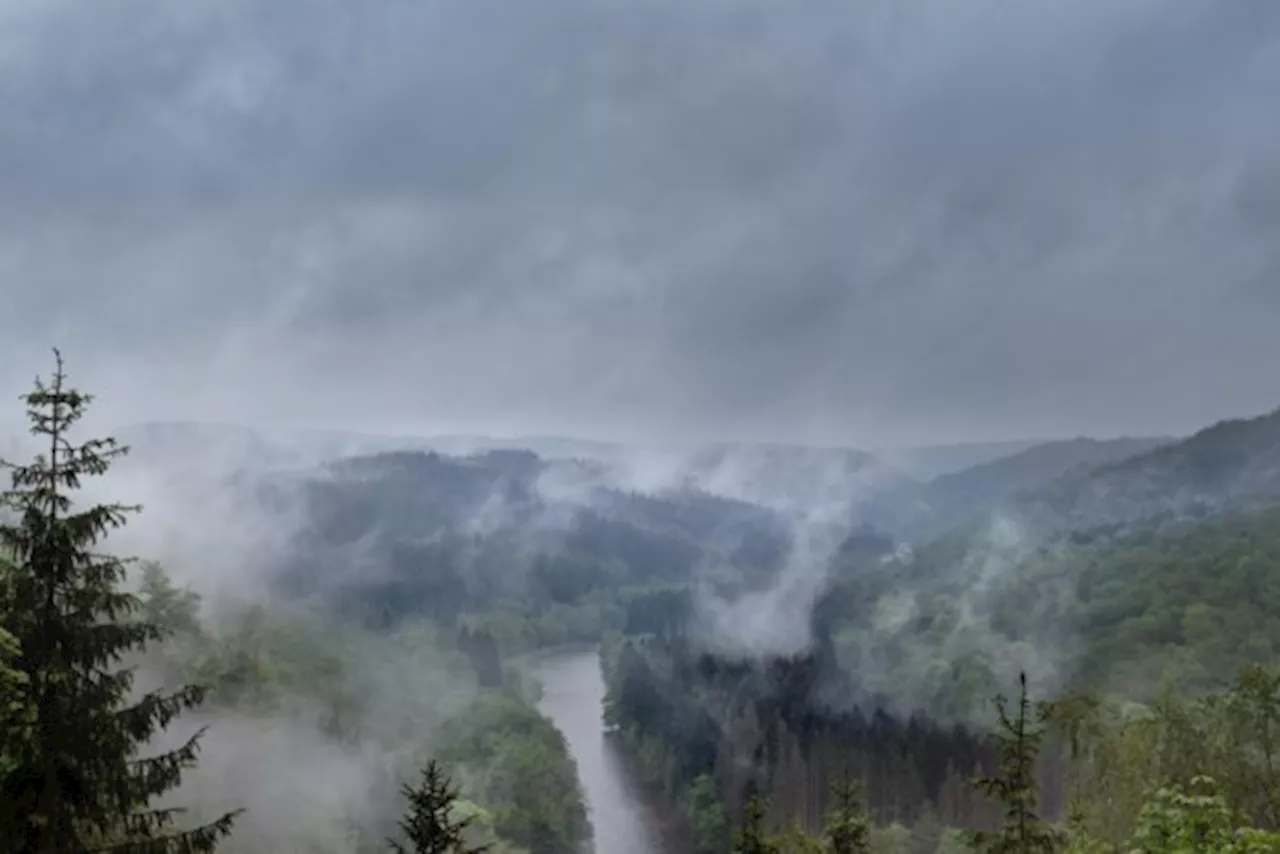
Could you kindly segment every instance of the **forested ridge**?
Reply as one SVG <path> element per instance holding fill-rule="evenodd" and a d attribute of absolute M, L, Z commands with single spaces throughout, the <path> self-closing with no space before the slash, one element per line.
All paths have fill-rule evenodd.
<path fill-rule="evenodd" d="M 973 478 L 994 497 L 941 535 L 909 541 L 889 530 L 914 518 L 929 490 L 886 477 L 878 528 L 854 501 L 810 612 L 798 614 L 812 640 L 799 654 L 733 653 L 707 634 L 706 603 L 767 591 L 794 566 L 797 521 L 783 511 L 688 484 L 652 494 L 607 484 L 591 460 L 549 461 L 524 450 L 492 450 L 466 457 L 405 450 L 337 460 L 313 475 L 236 474 L 245 496 L 306 509 L 268 579 L 269 600 L 208 605 L 162 566 L 99 554 L 138 508 L 84 502 L 79 486 L 115 465 L 125 449 L 111 441 L 68 438 L 92 398 L 69 387 L 59 359 L 53 377 L 25 397 L 41 456 L 10 466 L 0 576 L 0 851 L 413 851 L 580 852 L 592 830 L 566 739 L 537 708 L 540 686 L 517 664 L 520 654 L 567 644 L 598 644 L 607 690 L 603 719 L 657 800 L 678 815 L 698 854 L 705 852 L 1202 851 L 1280 851 L 1280 769 L 1272 769 L 1280 706 L 1280 675 L 1269 669 L 1280 646 L 1280 518 L 1260 466 L 1280 447 L 1273 417 L 1233 424 L 1151 450 L 1147 439 L 1127 445 L 1137 456 L 1117 463 L 1118 445 L 1052 450 L 1033 465 L 987 466 Z M 1101 496 L 1132 509 L 1112 528 L 1035 525 L 1050 496 Z M 265 788 L 237 770 L 250 754 L 274 756 L 282 777 Z M 1176 502 L 1148 501 L 1151 484 L 1178 482 Z M 847 476 L 861 478 L 867 457 L 844 455 Z M 788 451 L 770 451 L 764 462 L 785 469 Z M 721 449 L 699 464 L 723 466 Z"/>

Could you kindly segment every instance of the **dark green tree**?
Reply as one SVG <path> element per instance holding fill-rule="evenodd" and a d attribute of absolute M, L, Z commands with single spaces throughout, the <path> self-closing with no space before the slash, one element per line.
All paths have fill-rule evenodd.
<path fill-rule="evenodd" d="M 18 644 L 12 666 L 21 678 L 0 711 L 0 755 L 5 757 L 0 784 L 0 849 L 9 854 L 74 854 L 100 850 L 134 854 L 211 851 L 231 830 L 235 813 L 188 831 L 173 827 L 180 810 L 151 808 L 151 801 L 179 785 L 182 773 L 196 762 L 199 733 L 176 750 L 144 758 L 139 751 L 180 713 L 199 703 L 204 692 L 192 686 L 173 694 L 150 693 L 130 705 L 133 672 L 122 665 L 122 657 L 164 637 L 162 628 L 135 617 L 139 599 L 122 591 L 127 561 L 96 552 L 98 542 L 139 508 L 116 504 L 73 508 L 72 497 L 86 477 L 99 476 L 127 449 L 106 438 L 72 446 L 67 432 L 82 417 L 92 397 L 67 387 L 61 356 L 55 350 L 56 370 L 49 385 L 37 378 L 34 389 L 24 396 L 32 433 L 46 448 L 28 466 L 2 462 L 11 472 L 12 486 L 2 499 L 13 518 L 0 525 L 0 545 L 7 557 L 0 625 Z"/>
<path fill-rule="evenodd" d="M 823 834 L 833 854 L 867 854 L 870 850 L 870 836 L 872 825 L 865 808 L 865 799 L 861 781 L 851 779 L 847 773 L 832 781 L 831 787 L 833 803 L 825 818 Z"/>
<path fill-rule="evenodd" d="M 19 654 L 17 642 L 4 628 L 0 626 L 0 723 L 12 730 L 11 736 L 0 732 L 0 779 L 2 779 L 8 761 L 3 749 L 22 736 L 20 727 L 25 718 L 21 711 L 24 700 L 22 688 L 26 682 L 24 674 L 12 667 Z M 0 572 L 4 572 L 4 566 L 0 563 Z M 0 797 L 5 793 L 0 788 Z"/>
<path fill-rule="evenodd" d="M 401 791 L 408 804 L 408 812 L 399 825 L 407 846 L 393 839 L 388 840 L 392 850 L 400 854 L 482 854 L 490 849 L 488 845 L 469 845 L 465 835 L 471 823 L 471 818 L 455 818 L 453 814 L 459 798 L 459 790 L 453 785 L 435 760 L 431 760 L 421 772 L 422 776 L 417 788 L 404 784 Z"/>
<path fill-rule="evenodd" d="M 729 840 L 729 827 L 713 775 L 704 773 L 695 778 L 686 795 L 686 811 L 688 816 L 695 849 L 700 854 L 723 853 Z"/>
<path fill-rule="evenodd" d="M 745 802 L 742 825 L 735 835 L 732 851 L 735 854 L 778 854 L 778 844 L 765 829 L 766 802 L 757 794 L 752 793 Z"/>
<path fill-rule="evenodd" d="M 1040 819 L 1036 811 L 1038 798 L 1035 764 L 1046 729 L 1049 707 L 1044 705 L 1033 707 L 1029 698 L 1025 673 L 1019 675 L 1020 693 L 1016 715 L 1010 716 L 1004 697 L 995 698 L 1000 724 L 997 734 L 999 764 L 995 777 L 976 779 L 973 784 L 984 794 L 1000 802 L 1004 811 L 1001 827 L 995 832 L 972 831 L 967 841 L 981 854 L 1052 854 L 1063 846 L 1062 835 Z"/>

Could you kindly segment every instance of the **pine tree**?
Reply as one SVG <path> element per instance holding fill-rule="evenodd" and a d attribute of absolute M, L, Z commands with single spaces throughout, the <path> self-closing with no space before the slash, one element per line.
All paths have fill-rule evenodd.
<path fill-rule="evenodd" d="M 96 543 L 140 508 L 111 503 L 74 511 L 71 498 L 85 477 L 104 475 L 112 461 L 128 450 L 111 439 L 96 439 L 74 447 L 67 432 L 81 418 L 92 397 L 67 387 L 60 353 L 55 350 L 56 369 L 49 386 L 37 378 L 34 389 L 24 396 L 32 433 L 47 447 L 29 466 L 0 461 L 11 472 L 12 488 L 3 495 L 4 506 L 17 518 L 0 525 L 0 544 L 8 559 L 0 624 L 18 644 L 13 666 L 22 682 L 0 714 L 0 756 L 7 757 L 0 783 L 0 849 L 8 854 L 78 854 L 97 850 L 134 854 L 209 852 L 230 832 L 235 812 L 196 829 L 181 831 L 172 826 L 180 810 L 151 808 L 151 801 L 179 785 L 183 771 L 195 763 L 200 733 L 172 752 L 140 758 L 139 751 L 177 715 L 201 702 L 203 691 L 192 686 L 170 695 L 152 693 L 129 705 L 134 674 L 120 664 L 123 656 L 165 636 L 160 627 L 135 617 L 139 600 L 122 590 L 127 561 L 95 552 Z"/>
<path fill-rule="evenodd" d="M 778 854 L 779 846 L 766 831 L 764 825 L 766 810 L 765 801 L 757 794 L 752 793 L 746 801 L 742 826 L 735 835 L 734 844 L 732 850 L 733 854 Z"/>
<path fill-rule="evenodd" d="M 834 804 L 827 814 L 824 826 L 824 835 L 833 854 L 868 854 L 870 846 L 871 822 L 865 808 L 863 788 L 860 781 L 852 779 L 846 774 L 830 783 Z"/>
<path fill-rule="evenodd" d="M 1033 709 L 1028 694 L 1025 673 L 1020 675 L 1020 696 L 1016 717 L 1010 717 L 1003 697 L 996 698 L 1000 729 L 997 733 L 999 764 L 996 777 L 975 779 L 974 785 L 986 795 L 999 801 L 1005 810 L 1001 828 L 994 832 L 975 831 L 968 835 L 972 847 L 983 854 L 1051 854 L 1061 848 L 1062 839 L 1060 834 L 1039 819 L 1037 812 L 1037 788 L 1034 776 L 1035 763 L 1046 729 L 1044 725 L 1048 717 L 1048 707 L 1042 705 Z"/>
<path fill-rule="evenodd" d="M 399 854 L 482 854 L 490 849 L 488 845 L 470 846 L 466 839 L 466 832 L 471 823 L 471 818 L 455 818 L 453 814 L 459 798 L 459 791 L 449 780 L 435 760 L 431 760 L 422 771 L 422 778 L 416 789 L 406 784 L 400 789 L 409 805 L 408 814 L 399 824 L 402 833 L 410 847 L 406 847 L 392 838 L 388 840 L 392 850 Z"/>

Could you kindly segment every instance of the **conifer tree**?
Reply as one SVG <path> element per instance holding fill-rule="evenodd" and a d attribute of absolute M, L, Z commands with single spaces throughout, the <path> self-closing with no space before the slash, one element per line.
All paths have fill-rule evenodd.
<path fill-rule="evenodd" d="M 833 854 L 868 854 L 870 847 L 871 821 L 865 809 L 863 789 L 860 781 L 851 779 L 847 774 L 831 782 L 831 789 L 834 803 L 827 814 L 824 825 L 824 835 Z"/>
<path fill-rule="evenodd" d="M 12 666 L 20 653 L 16 639 L 0 625 L 0 721 L 7 727 L 21 719 L 21 709 L 23 700 L 21 687 L 25 684 L 25 675 Z M 9 740 L 4 734 L 0 734 L 0 780 L 6 765 L 6 756 L 3 749 Z M 0 796 L 4 791 L 0 789 Z"/>
<path fill-rule="evenodd" d="M 778 854 L 778 845 L 765 830 L 764 823 L 766 808 L 764 800 L 757 794 L 752 793 L 746 801 L 742 826 L 735 835 L 734 844 L 732 850 L 733 854 Z"/>
<path fill-rule="evenodd" d="M 140 616 L 148 622 L 153 623 L 166 631 L 182 636 L 199 636 L 201 629 L 198 618 L 201 598 L 198 593 L 188 588 L 179 588 L 170 579 L 159 564 L 152 560 L 141 563 L 141 580 L 139 586 Z"/>
<path fill-rule="evenodd" d="M 5 574 L 0 626 L 16 641 L 18 652 L 12 665 L 22 680 L 0 712 L 0 755 L 7 757 L 0 778 L 0 850 L 10 854 L 78 854 L 97 850 L 134 854 L 211 851 L 230 832 L 235 813 L 191 830 L 174 829 L 178 808 L 154 809 L 150 802 L 179 785 L 182 773 L 195 763 L 200 733 L 174 751 L 152 756 L 138 755 L 152 737 L 202 699 L 202 690 L 192 686 L 173 694 L 149 693 L 130 705 L 133 673 L 120 664 L 123 656 L 163 637 L 162 628 L 135 617 L 139 600 L 122 590 L 127 561 L 95 552 L 99 540 L 139 508 L 116 504 L 74 508 L 71 497 L 85 478 L 104 474 L 113 460 L 128 450 L 109 438 L 72 445 L 67 432 L 83 415 L 92 397 L 68 387 L 60 354 L 55 350 L 56 370 L 48 386 L 40 378 L 25 396 L 31 432 L 46 449 L 27 466 L 1 461 L 11 471 L 12 486 L 2 499 L 14 518 L 0 525 L 0 544 L 10 564 Z"/>
<path fill-rule="evenodd" d="M 470 846 L 466 839 L 466 832 L 472 821 L 471 817 L 457 818 L 453 815 L 460 793 L 443 772 L 437 761 L 431 760 L 422 771 L 421 781 L 416 788 L 406 784 L 400 789 L 409 806 L 407 815 L 399 824 L 402 834 L 408 843 L 408 847 L 393 839 L 388 840 L 392 850 L 398 854 L 483 854 L 491 847 L 487 845 Z"/>
<path fill-rule="evenodd" d="M 999 717 L 998 744 L 998 769 L 995 777 L 975 779 L 974 785 L 986 795 L 1000 801 L 1005 813 L 1001 826 L 996 832 L 975 831 L 969 834 L 969 842 L 975 850 L 984 854 L 1052 854 L 1061 847 L 1062 836 L 1037 816 L 1037 787 L 1034 775 L 1035 763 L 1046 729 L 1044 725 L 1048 717 L 1048 707 L 1042 705 L 1033 709 L 1028 694 L 1025 672 L 1020 675 L 1020 695 L 1016 716 L 1010 716 L 1003 696 L 995 700 Z"/>

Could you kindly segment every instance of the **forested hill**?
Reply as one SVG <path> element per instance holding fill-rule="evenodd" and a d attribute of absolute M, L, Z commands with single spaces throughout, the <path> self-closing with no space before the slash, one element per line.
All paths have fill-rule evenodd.
<path fill-rule="evenodd" d="M 1096 531 L 1115 535 L 1148 525 L 1210 517 L 1235 508 L 1273 504 L 1280 501 L 1280 409 L 1258 418 L 1221 421 L 1182 441 L 1165 444 L 1144 453 L 1091 470 L 1072 472 L 1016 502 L 1014 509 L 1024 525 L 1042 534 Z"/>
<path fill-rule="evenodd" d="M 800 811 L 816 822 L 828 774 L 850 758 L 871 763 L 873 805 L 885 820 L 927 821 L 927 801 L 962 824 L 982 817 L 963 796 L 973 744 L 950 724 L 968 722 L 1023 669 L 1036 690 L 1054 695 L 1079 688 L 1149 701 L 1165 683 L 1204 691 L 1239 667 L 1280 655 L 1280 539 L 1280 413 L 1219 424 L 1181 441 L 1051 442 L 922 484 L 867 455 L 822 449 L 715 447 L 628 482 L 623 459 L 556 459 L 518 448 L 452 455 L 415 448 L 307 460 L 243 442 L 250 466 L 226 466 L 218 454 L 205 458 L 217 470 L 242 472 L 263 504 L 291 511 L 290 545 L 273 567 L 275 583 L 325 622 L 333 611 L 380 630 L 423 617 L 469 656 L 484 687 L 503 684 L 502 654 L 572 642 L 605 642 L 614 709 L 631 711 L 615 721 L 656 779 L 674 781 L 681 803 L 709 802 L 709 777 L 743 765 L 787 782 L 777 788 L 779 816 Z M 707 588 L 726 601 L 802 576 L 816 582 L 816 602 L 794 617 L 813 628 L 811 653 L 790 660 L 762 651 L 748 663 L 708 652 L 694 610 Z M 796 549 L 809 526 L 843 525 L 843 544 L 828 554 Z M 720 796 L 737 798 L 738 778 L 727 773 Z M 903 745 L 921 761 L 898 762 Z M 180 442 L 164 452 L 181 460 Z"/>
<path fill-rule="evenodd" d="M 1153 524 L 1195 520 L 1280 499 L 1280 413 L 1258 419 L 1222 422 L 1179 442 L 1150 438 L 1099 441 L 1084 439 L 1043 443 L 922 485 L 871 455 L 849 450 L 759 445 L 719 445 L 685 456 L 626 456 L 619 447 L 564 441 L 558 446 L 596 452 L 597 459 L 548 458 L 522 449 L 493 449 L 468 455 L 450 455 L 414 448 L 387 450 L 397 439 L 332 434 L 291 445 L 242 429 L 195 425 L 154 425 L 137 429 L 143 466 L 159 467 L 202 503 L 224 487 L 185 476 L 192 465 L 255 485 L 254 498 L 290 515 L 291 544 L 276 564 L 277 576 L 295 596 L 313 593 L 367 616 L 428 611 L 444 618 L 509 606 L 528 614 L 556 610 L 554 622 L 577 622 L 585 638 L 617 623 L 621 589 L 711 580 L 727 586 L 724 595 L 768 584 L 785 564 L 797 531 L 816 522 L 847 526 L 847 537 L 878 537 L 910 542 L 920 554 L 949 556 L 917 563 L 909 573 L 957 573 L 951 563 L 980 548 L 994 521 L 1012 521 L 1023 542 L 1120 537 Z M 860 574 L 844 549 L 835 552 L 835 579 Z"/>
<path fill-rule="evenodd" d="M 1087 474 L 1105 466 L 1131 458 L 1173 441 L 1169 438 L 1124 438 L 1104 441 L 1081 437 L 1074 439 L 1041 443 L 1014 454 L 932 479 L 925 489 L 924 499 L 940 520 L 951 523 L 1047 486 L 1062 477 L 1075 473 Z"/>
<path fill-rule="evenodd" d="M 400 452 L 336 461 L 318 475 L 293 482 L 293 499 L 302 502 L 305 524 L 297 533 L 294 551 L 282 574 L 283 583 L 298 596 L 322 590 L 327 602 L 377 615 L 425 613 L 442 618 L 507 606 L 528 615 L 553 613 L 557 608 L 583 607 L 576 615 L 592 626 L 580 640 L 595 639 L 623 587 L 688 583 L 702 571 L 732 565 L 736 578 L 764 577 L 776 571 L 788 548 L 790 533 L 776 512 L 686 488 L 648 495 L 602 486 L 597 465 L 573 461 L 545 461 L 528 451 L 491 451 L 468 457 L 450 457 L 428 452 Z"/>
<path fill-rule="evenodd" d="M 1185 438 L 1141 437 L 1101 440 L 1086 438 L 1038 443 L 1011 454 L 939 476 L 923 484 L 884 489 L 876 494 L 875 520 L 889 533 L 919 546 L 956 530 L 982 530 L 998 519 L 1015 520 L 1025 534 L 1041 538 L 1119 536 L 1152 525 L 1206 518 L 1234 509 L 1280 502 L 1280 411 L 1256 418 L 1222 421 Z"/>

